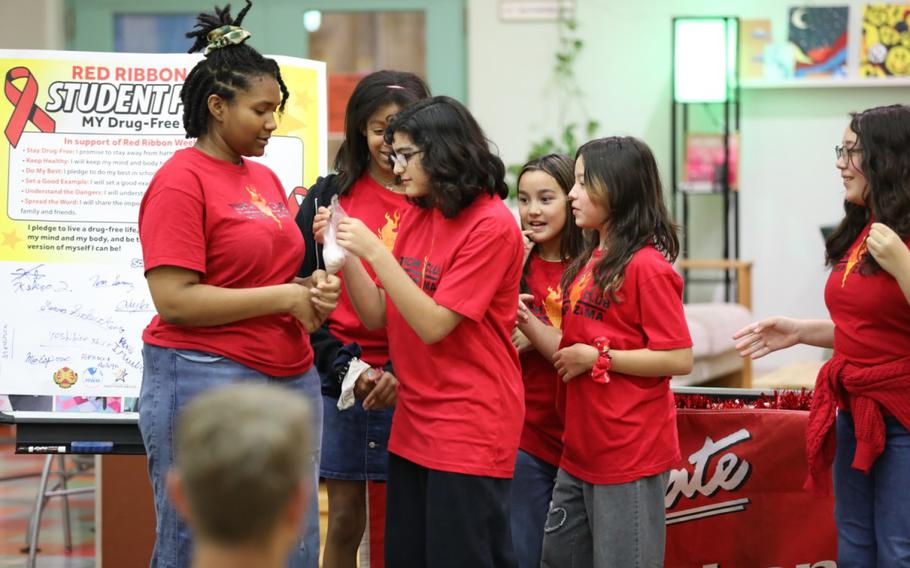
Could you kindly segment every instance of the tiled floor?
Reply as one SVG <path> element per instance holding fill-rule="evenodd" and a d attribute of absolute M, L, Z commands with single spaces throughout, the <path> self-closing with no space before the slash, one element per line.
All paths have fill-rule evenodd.
<path fill-rule="evenodd" d="M 11 441 L 12 431 L 4 426 L 0 431 L 0 568 L 20 568 L 26 565 L 27 555 L 20 550 L 26 546 L 27 526 L 37 492 L 45 456 L 14 455 Z M 38 556 L 37 566 L 41 568 L 91 568 L 95 566 L 94 557 L 94 498 L 92 494 L 69 496 L 73 548 L 71 552 L 64 551 L 63 520 L 63 501 L 61 497 L 55 497 L 49 500 L 44 512 L 38 541 L 41 551 Z M 70 480 L 70 487 L 94 486 L 94 476 L 89 473 L 80 475 Z M 21 479 L 3 481 L 3 478 L 26 474 L 35 474 Z M 74 467 L 72 461 L 68 461 L 68 468 Z"/>

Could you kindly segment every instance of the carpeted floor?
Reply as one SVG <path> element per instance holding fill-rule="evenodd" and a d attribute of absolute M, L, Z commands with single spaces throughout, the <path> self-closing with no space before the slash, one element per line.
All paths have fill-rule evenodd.
<path fill-rule="evenodd" d="M 27 555 L 21 551 L 26 545 L 27 528 L 37 492 L 45 456 L 14 455 L 11 428 L 0 428 L 0 568 L 20 568 L 26 565 Z M 94 500 L 93 494 L 69 496 L 73 550 L 64 551 L 63 501 L 61 497 L 50 498 L 43 514 L 38 542 L 41 550 L 38 556 L 37 566 L 41 568 L 94 568 L 95 543 Z M 94 475 L 88 472 L 70 480 L 70 487 L 94 486 Z M 73 460 L 67 456 L 68 468 L 74 468 Z M 26 477 L 19 479 L 4 479 L 21 475 Z"/>

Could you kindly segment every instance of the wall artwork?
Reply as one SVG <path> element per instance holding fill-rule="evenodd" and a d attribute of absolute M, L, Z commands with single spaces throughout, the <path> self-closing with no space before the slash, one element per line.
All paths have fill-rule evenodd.
<path fill-rule="evenodd" d="M 910 24 L 910 4 L 869 4 L 864 7 L 863 18 L 863 37 L 860 48 L 860 75 L 864 77 L 910 76 Z"/>
<path fill-rule="evenodd" d="M 790 7 L 788 25 L 789 30 L 788 37 L 795 58 L 794 77 L 819 77 L 846 76 L 846 69 L 849 7 L 844 6 L 833 7 Z"/>

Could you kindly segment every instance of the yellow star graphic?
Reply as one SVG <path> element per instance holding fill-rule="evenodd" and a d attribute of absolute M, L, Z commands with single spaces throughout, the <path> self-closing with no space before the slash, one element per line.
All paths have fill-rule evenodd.
<path fill-rule="evenodd" d="M 14 227 L 9 233 L 3 233 L 3 241 L 2 245 L 8 246 L 12 249 L 14 249 L 18 243 L 23 240 L 18 235 Z"/>
<path fill-rule="evenodd" d="M 292 106 L 299 106 L 304 113 L 310 111 L 311 106 L 315 104 L 316 100 L 308 89 L 300 89 L 293 92 L 292 97 Z"/>

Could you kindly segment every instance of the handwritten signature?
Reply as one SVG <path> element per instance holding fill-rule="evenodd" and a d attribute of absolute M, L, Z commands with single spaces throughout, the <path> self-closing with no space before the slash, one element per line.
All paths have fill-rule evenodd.
<path fill-rule="evenodd" d="M 46 368 L 50 365 L 56 365 L 61 363 L 65 363 L 69 361 L 69 357 L 65 356 L 54 356 L 43 354 L 36 355 L 28 351 L 25 358 L 25 363 L 31 365 L 39 365 Z"/>
<path fill-rule="evenodd" d="M 112 279 L 108 279 L 96 274 L 89 278 L 94 288 L 126 288 L 131 292 L 134 288 L 134 283 L 120 279 L 119 275 L 115 275 Z"/>
<path fill-rule="evenodd" d="M 63 281 L 51 282 L 47 280 L 47 275 L 40 271 L 45 264 L 40 264 L 32 268 L 28 269 L 20 267 L 10 273 L 11 279 L 11 285 L 15 293 L 38 291 L 41 292 L 49 291 L 56 292 L 69 292 L 69 285 Z"/>
<path fill-rule="evenodd" d="M 114 308 L 114 311 L 135 313 L 142 312 L 154 312 L 154 309 L 145 298 L 137 300 L 135 299 L 125 299 L 118 302 Z"/>

